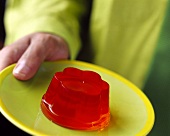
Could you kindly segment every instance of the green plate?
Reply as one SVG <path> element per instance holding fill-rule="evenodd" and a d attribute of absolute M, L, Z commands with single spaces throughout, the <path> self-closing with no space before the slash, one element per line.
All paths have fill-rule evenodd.
<path fill-rule="evenodd" d="M 144 94 L 143 92 L 130 82 L 121 76 L 113 72 L 106 69 L 89 63 L 78 61 L 58 61 L 54 62 L 44 62 L 35 76 L 35 77 L 28 81 L 20 81 L 14 78 L 12 74 L 12 71 L 15 65 L 15 64 L 8 67 L 0 72 L 0 110 L 3 115 L 12 123 L 22 130 L 32 135 L 41 135 L 70 136 L 133 136 L 135 135 L 140 136 L 145 136 L 149 133 L 153 126 L 155 117 L 154 112 L 152 105 L 149 100 Z M 110 84 L 110 101 L 111 119 L 110 123 L 108 127 L 101 131 L 82 131 L 74 130 L 62 127 L 53 123 L 46 118 L 41 111 L 40 106 L 41 99 L 43 95 L 46 91 L 55 72 L 60 71 L 69 66 L 78 68 L 84 70 L 91 70 L 96 72 L 100 74 L 102 78 Z"/>

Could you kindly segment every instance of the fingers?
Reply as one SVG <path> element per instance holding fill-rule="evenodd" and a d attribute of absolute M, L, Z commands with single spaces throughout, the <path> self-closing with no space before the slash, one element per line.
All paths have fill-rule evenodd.
<path fill-rule="evenodd" d="M 29 44 L 29 39 L 27 39 L 29 38 L 25 39 L 25 37 L 12 44 L 3 48 L 4 49 L 0 50 L 0 71 L 2 70 L 6 67 L 12 64 L 17 62 L 18 60 L 22 55 L 27 48 Z M 21 45 L 23 46 L 20 46 Z"/>
<path fill-rule="evenodd" d="M 4 48 L 0 51 L 0 57 L 1 55 L 0 62 L 0 71 L 4 69 L 6 67 L 13 63 L 15 63 L 15 58 L 14 60 L 13 54 L 18 54 L 16 53 L 17 51 L 18 50 L 14 49 L 7 47 L 6 47 Z"/>
<path fill-rule="evenodd" d="M 13 74 L 17 79 L 22 80 L 27 80 L 33 77 L 38 70 L 41 64 L 44 60 L 51 61 L 57 60 L 60 59 L 67 59 L 69 56 L 69 50 L 67 45 L 62 38 L 59 37 L 51 34 L 43 33 L 35 33 L 24 37 L 12 44 L 3 48 L 0 52 L 0 71 L 6 67 L 14 63 L 17 63 L 16 66 L 13 71 Z"/>
<path fill-rule="evenodd" d="M 54 61 L 52 60 L 64 59 L 68 58 L 69 54 L 68 48 L 66 44 L 61 39 L 56 36 L 50 34 L 40 33 L 38 34 L 32 35 L 31 41 L 29 46 L 19 60 L 16 66 L 13 71 L 13 75 L 18 79 L 23 80 L 27 80 L 31 78 L 35 75 L 39 68 L 42 62 L 45 60 Z"/>
<path fill-rule="evenodd" d="M 43 42 L 44 41 L 36 40 L 32 40 L 29 46 L 22 56 L 21 57 L 18 62 L 16 66 L 13 71 L 13 74 L 17 79 L 22 80 L 27 80 L 33 77 L 37 71 L 43 61 L 44 61 L 46 53 L 45 50 L 46 52 L 46 47 Z"/>

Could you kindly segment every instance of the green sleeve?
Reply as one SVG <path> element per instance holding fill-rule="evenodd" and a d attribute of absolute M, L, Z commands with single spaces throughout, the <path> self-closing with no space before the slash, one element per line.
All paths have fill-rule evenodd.
<path fill-rule="evenodd" d="M 5 15 L 6 38 L 5 44 L 9 44 L 22 37 L 28 34 L 36 32 L 47 32 L 55 34 L 65 39 L 65 40 L 68 44 L 70 49 L 70 57 L 71 59 L 75 59 L 77 55 L 81 45 L 80 34 L 80 23 L 81 17 L 85 14 L 86 10 L 86 5 L 85 1 L 79 0 L 8 0 Z"/>

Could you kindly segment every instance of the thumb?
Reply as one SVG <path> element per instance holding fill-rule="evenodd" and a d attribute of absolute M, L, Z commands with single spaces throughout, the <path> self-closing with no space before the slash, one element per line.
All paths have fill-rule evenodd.
<path fill-rule="evenodd" d="M 40 66 L 40 65 L 38 62 L 35 66 L 35 64 L 30 64 L 29 66 L 29 62 L 25 61 L 27 60 L 23 60 L 19 62 L 18 62 L 13 71 L 13 73 L 14 77 L 15 77 L 20 80 L 27 80 L 33 77 L 38 70 L 38 69 Z"/>
<path fill-rule="evenodd" d="M 27 80 L 33 77 L 38 70 L 41 64 L 44 60 L 45 58 L 44 53 L 45 55 L 45 49 L 38 45 L 38 44 L 35 46 L 36 43 L 32 43 L 27 49 L 19 60 L 13 71 L 13 74 L 17 79 L 22 80 Z"/>

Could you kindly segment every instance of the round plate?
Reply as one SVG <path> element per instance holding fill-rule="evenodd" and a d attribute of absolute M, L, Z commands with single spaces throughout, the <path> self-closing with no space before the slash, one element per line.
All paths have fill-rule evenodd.
<path fill-rule="evenodd" d="M 121 76 L 111 71 L 95 65 L 89 63 L 78 61 L 58 61 L 56 62 L 44 62 L 35 76 L 35 77 L 30 80 L 26 81 L 20 81 L 14 78 L 12 74 L 12 71 L 15 65 L 15 64 L 10 66 L 3 70 L 0 74 L 0 110 L 3 115 L 12 123 L 22 130 L 32 135 L 48 135 L 63 136 L 67 135 L 82 136 L 98 136 L 102 135 L 106 136 L 113 136 L 134 135 L 143 136 L 148 134 L 152 128 L 154 123 L 154 111 L 149 99 L 145 96 L 143 92 L 130 82 Z M 103 80 L 107 81 L 110 85 L 110 101 L 111 119 L 110 123 L 108 127 L 101 131 L 82 131 L 74 130 L 62 127 L 53 123 L 46 118 L 41 111 L 40 106 L 41 99 L 43 95 L 46 91 L 55 72 L 61 71 L 67 67 L 75 67 L 84 70 L 91 70 L 96 72 L 100 74 Z"/>

